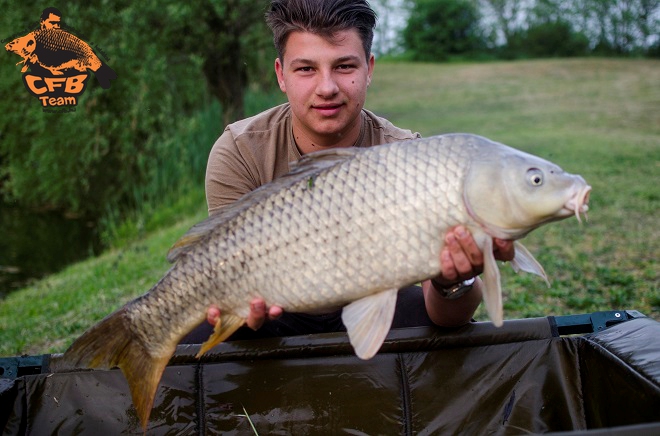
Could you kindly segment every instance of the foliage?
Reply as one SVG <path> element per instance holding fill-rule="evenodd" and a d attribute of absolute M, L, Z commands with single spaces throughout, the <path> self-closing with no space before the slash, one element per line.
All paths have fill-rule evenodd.
<path fill-rule="evenodd" d="M 659 30 L 660 22 L 660 0 L 534 0 L 523 2 L 516 0 L 479 0 L 480 8 L 483 15 L 493 15 L 495 19 L 495 30 L 504 38 L 504 45 L 517 43 L 516 39 L 535 26 L 545 27 L 554 22 L 554 30 L 560 34 L 566 33 L 566 25 L 570 25 L 572 37 L 562 40 L 558 35 L 550 37 L 556 40 L 559 45 L 573 46 L 585 37 L 588 41 L 589 53 L 610 55 L 649 54 L 660 36 Z M 514 46 L 506 50 L 509 56 L 520 57 Z M 553 29 L 549 26 L 545 31 Z M 547 47 L 543 52 L 548 53 Z"/>
<path fill-rule="evenodd" d="M 656 42 L 660 36 L 660 2 L 656 0 L 581 0 L 582 11 L 577 11 L 585 23 L 593 23 L 592 37 L 594 53 L 602 55 L 641 54 L 647 52 L 649 43 L 654 37 Z M 585 25 L 585 33 L 590 30 Z"/>
<path fill-rule="evenodd" d="M 221 109 L 217 103 L 211 105 L 181 122 L 179 130 L 172 137 L 164 138 L 157 161 L 146 170 L 149 175 L 144 185 L 133 188 L 132 194 L 136 205 L 128 211 L 121 211 L 115 208 L 108 207 L 99 225 L 101 240 L 104 246 L 119 248 L 124 246 L 148 233 L 174 223 L 181 217 L 205 204 L 204 187 L 204 175 L 208 154 L 212 145 L 218 137 L 218 120 Z M 283 94 L 279 92 L 257 92 L 249 88 L 245 100 L 245 111 L 249 116 L 284 102 Z"/>
<path fill-rule="evenodd" d="M 272 42 L 272 36 L 265 23 L 264 16 L 267 4 L 266 0 L 234 0 L 214 1 L 206 1 L 170 4 L 167 13 L 163 16 L 159 27 L 166 28 L 169 35 L 163 38 L 167 41 L 176 41 L 176 52 L 196 55 L 203 60 L 201 67 L 209 90 L 218 100 L 223 108 L 222 124 L 224 125 L 245 117 L 244 104 L 245 92 L 250 82 L 264 90 L 275 85 L 274 75 L 264 75 L 263 71 L 270 71 L 276 54 Z"/>
<path fill-rule="evenodd" d="M 456 56 L 476 58 L 495 56 L 507 59 L 537 57 L 578 56 L 584 55 L 657 56 L 660 39 L 660 0 L 531 0 L 522 2 L 517 0 L 401 0 L 408 4 L 409 18 L 402 34 L 403 45 L 406 52 L 402 57 L 407 59 L 433 61 L 450 59 Z"/>
<path fill-rule="evenodd" d="M 409 0 L 412 6 L 411 11 L 407 24 L 402 33 L 403 43 L 413 60 L 428 61 L 443 61 L 448 59 L 450 55 L 475 53 L 484 49 L 486 45 L 486 40 L 478 24 L 479 20 L 478 11 L 471 2 L 463 0 Z"/>
<path fill-rule="evenodd" d="M 37 100 L 28 93 L 21 82 L 20 68 L 13 64 L 21 59 L 7 51 L 0 65 L 0 106 L 4 115 L 0 122 L 0 198 L 13 203 L 40 209 L 55 209 L 96 219 L 109 213 L 121 219 L 127 211 L 136 209 L 146 196 L 156 197 L 185 191 L 186 186 L 201 183 L 211 139 L 189 155 L 172 139 L 177 131 L 194 131 L 196 125 L 188 117 L 213 103 L 213 95 L 225 103 L 223 110 L 218 110 L 214 135 L 219 135 L 229 112 L 233 118 L 243 116 L 243 99 L 249 76 L 259 78 L 251 82 L 267 87 L 270 82 L 263 80 L 265 64 L 270 71 L 274 52 L 263 48 L 271 44 L 263 23 L 263 8 L 246 1 L 181 3 L 170 0 L 147 0 L 140 2 L 104 2 L 100 4 L 74 3 L 61 9 L 64 22 L 78 31 L 81 38 L 101 48 L 109 66 L 115 70 L 118 77 L 107 90 L 102 90 L 92 76 L 75 113 L 55 114 L 43 113 Z M 19 33 L 31 23 L 38 22 L 41 11 L 30 4 L 18 4 L 5 9 L 0 21 L 6 32 Z M 208 64 L 219 60 L 240 70 L 237 74 L 246 79 L 238 82 L 235 74 L 226 69 L 208 68 Z M 255 50 L 229 51 L 224 41 L 228 39 Z M 217 92 L 218 86 L 232 91 L 224 94 Z M 262 23 L 251 27 L 250 20 Z M 149 186 L 158 190 L 148 194 Z"/>
<path fill-rule="evenodd" d="M 145 171 L 159 153 L 156 135 L 171 132 L 176 120 L 187 114 L 204 99 L 203 91 L 194 83 L 204 79 L 191 66 L 199 65 L 200 60 L 191 56 L 173 57 L 163 51 L 159 32 L 145 2 L 137 6 L 99 13 L 96 7 L 70 5 L 63 13 L 63 19 L 69 25 L 83 30 L 87 40 L 96 42 L 110 58 L 106 61 L 118 76 L 109 90 L 101 90 L 92 77 L 75 113 L 55 114 L 43 113 L 36 100 L 28 94 L 21 82 L 18 67 L 12 67 L 10 62 L 3 62 L 2 91 L 8 97 L 2 99 L 3 111 L 12 115 L 0 120 L 2 164 L 5 181 L 2 186 L 3 195 L 26 205 L 66 209 L 73 212 L 98 216 L 108 204 L 115 204 L 126 200 L 131 188 L 145 183 Z M 19 8 L 30 13 L 3 17 L 3 28 L 12 29 L 39 18 L 34 8 Z M 116 32 L 116 28 L 132 30 L 127 32 Z M 15 55 L 6 53 L 14 61 Z M 183 80 L 171 80 L 179 76 Z"/>
<path fill-rule="evenodd" d="M 504 58 L 531 58 L 584 56 L 588 54 L 589 42 L 584 35 L 573 30 L 571 24 L 558 18 L 558 21 L 550 21 L 533 23 L 525 30 L 517 30 L 510 35 L 507 44 L 502 51 Z"/>

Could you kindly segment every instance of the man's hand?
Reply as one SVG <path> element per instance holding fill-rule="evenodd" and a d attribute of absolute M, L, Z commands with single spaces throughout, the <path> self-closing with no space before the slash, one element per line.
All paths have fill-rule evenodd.
<path fill-rule="evenodd" d="M 433 280 L 437 283 L 449 287 L 458 282 L 477 276 L 483 272 L 484 262 L 483 254 L 470 233 L 462 226 L 458 226 L 446 232 L 445 239 L 445 245 L 440 255 L 440 259 L 442 274 Z M 513 259 L 515 254 L 514 246 L 512 241 L 503 240 L 495 238 L 493 251 L 496 259 L 503 261 L 509 261 Z"/>
<path fill-rule="evenodd" d="M 428 280 L 423 283 L 423 287 L 427 312 L 432 321 L 437 325 L 449 327 L 455 327 L 463 325 L 470 321 L 482 298 L 483 285 L 479 277 L 475 282 L 473 288 L 461 297 L 453 300 L 441 297 L 435 288 L 435 284 L 447 288 L 461 281 L 477 276 L 483 272 L 484 262 L 484 257 L 470 233 L 462 225 L 449 230 L 445 236 L 445 245 L 440 255 L 442 274 L 432 280 Z M 496 259 L 504 261 L 511 261 L 515 255 L 513 242 L 494 238 L 493 252 Z"/>
<path fill-rule="evenodd" d="M 255 298 L 250 302 L 250 311 L 246 323 L 251 329 L 256 330 L 260 328 L 266 320 L 273 320 L 279 318 L 283 311 L 281 307 L 275 306 L 267 307 L 263 299 Z M 211 325 L 215 325 L 220 316 L 220 311 L 219 307 L 215 305 L 211 305 L 207 311 L 207 320 Z"/>

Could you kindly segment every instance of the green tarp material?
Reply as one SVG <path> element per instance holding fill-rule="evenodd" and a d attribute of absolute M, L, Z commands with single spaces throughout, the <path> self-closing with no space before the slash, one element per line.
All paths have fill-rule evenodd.
<path fill-rule="evenodd" d="M 450 331 L 429 328 L 393 329 L 380 352 L 370 361 L 356 359 L 345 335 L 340 333 L 224 343 L 198 361 L 194 358 L 199 346 L 180 346 L 163 376 L 146 434 L 253 434 L 252 424 L 259 434 L 371 434 L 479 434 L 512 435 L 554 432 L 576 432 L 591 434 L 660 434 L 660 323 L 648 318 L 633 319 L 589 335 L 559 336 L 553 317 L 506 321 L 499 329 L 485 322 Z M 51 373 L 43 372 L 0 383 L 0 426 L 6 434 L 50 435 L 55 434 L 142 434 L 125 380 L 118 370 Z M 49 362 L 56 367 L 58 356 L 53 355 Z"/>

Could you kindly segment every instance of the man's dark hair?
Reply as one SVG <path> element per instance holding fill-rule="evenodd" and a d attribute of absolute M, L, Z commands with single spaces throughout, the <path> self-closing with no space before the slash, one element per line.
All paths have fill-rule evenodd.
<path fill-rule="evenodd" d="M 370 55 L 374 29 L 377 16 L 366 0 L 272 0 L 270 9 L 266 14 L 266 21 L 273 33 L 274 42 L 279 58 L 283 61 L 285 44 L 290 33 L 294 31 L 310 32 L 331 40 L 337 32 L 352 29 L 356 29 L 361 39 L 367 59 Z"/>
<path fill-rule="evenodd" d="M 62 15 L 58 9 L 54 7 L 49 7 L 45 9 L 44 9 L 41 16 L 41 20 L 43 21 L 48 19 L 50 15 L 51 14 L 55 15 L 61 18 L 63 16 Z"/>

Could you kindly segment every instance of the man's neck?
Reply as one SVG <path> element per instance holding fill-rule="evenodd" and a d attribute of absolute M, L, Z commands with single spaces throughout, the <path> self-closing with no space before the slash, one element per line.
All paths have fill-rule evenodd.
<path fill-rule="evenodd" d="M 303 155 L 309 153 L 333 148 L 350 147 L 354 146 L 360 137 L 362 128 L 364 123 L 361 115 L 355 124 L 344 134 L 340 134 L 324 136 L 318 135 L 310 135 L 305 129 L 301 128 L 294 122 L 292 127 L 294 139 L 299 152 Z"/>

